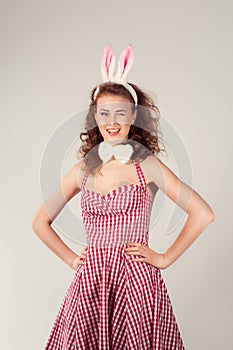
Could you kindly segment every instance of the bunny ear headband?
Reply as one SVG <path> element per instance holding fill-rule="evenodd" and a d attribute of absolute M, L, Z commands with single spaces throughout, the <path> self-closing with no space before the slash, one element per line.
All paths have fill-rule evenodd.
<path fill-rule="evenodd" d="M 127 83 L 127 77 L 130 70 L 132 66 L 133 60 L 133 53 L 131 45 L 127 45 L 122 52 L 120 56 L 118 64 L 118 68 L 116 73 L 114 76 L 115 60 L 112 50 L 110 45 L 106 45 L 102 56 L 101 63 L 101 70 L 102 78 L 103 82 L 108 82 L 108 81 L 117 83 L 123 85 L 130 93 L 134 100 L 136 107 L 138 101 L 136 92 L 131 85 Z M 99 85 L 95 91 L 94 96 L 94 100 L 99 92 Z"/>

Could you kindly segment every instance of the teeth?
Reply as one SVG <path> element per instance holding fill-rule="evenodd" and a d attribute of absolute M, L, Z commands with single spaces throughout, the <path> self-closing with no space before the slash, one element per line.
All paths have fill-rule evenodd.
<path fill-rule="evenodd" d="M 109 129 L 106 131 L 111 132 L 117 132 L 121 129 Z"/>

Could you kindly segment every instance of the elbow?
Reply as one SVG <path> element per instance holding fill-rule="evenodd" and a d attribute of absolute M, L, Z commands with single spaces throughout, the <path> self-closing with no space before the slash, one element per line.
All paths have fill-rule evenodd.
<path fill-rule="evenodd" d="M 213 222 L 215 219 L 215 215 L 213 211 L 211 210 L 208 215 L 208 218 L 210 222 Z"/>
<path fill-rule="evenodd" d="M 38 236 L 40 231 L 41 232 L 42 228 L 43 230 L 46 224 L 46 228 L 48 224 L 50 227 L 51 223 L 49 222 L 47 222 L 39 218 L 35 217 L 32 221 L 31 226 L 33 231 L 34 231 Z"/>
<path fill-rule="evenodd" d="M 38 224 L 39 226 L 38 219 L 34 218 L 31 224 L 32 229 L 36 234 L 38 230 Z"/>
<path fill-rule="evenodd" d="M 191 210 L 187 213 L 192 216 L 193 215 L 197 217 L 202 218 L 202 221 L 207 223 L 208 224 L 214 221 L 215 219 L 215 215 L 212 209 L 210 208 L 211 207 L 199 210 L 198 209 L 191 211 L 193 210 Z"/>
<path fill-rule="evenodd" d="M 209 222 L 213 222 L 215 219 L 215 215 L 213 210 L 208 204 L 208 208 L 206 210 L 206 216 Z"/>
<path fill-rule="evenodd" d="M 212 209 L 210 208 L 207 210 L 202 211 L 202 215 L 203 217 L 207 223 L 208 224 L 209 224 L 215 220 L 215 215 Z"/>

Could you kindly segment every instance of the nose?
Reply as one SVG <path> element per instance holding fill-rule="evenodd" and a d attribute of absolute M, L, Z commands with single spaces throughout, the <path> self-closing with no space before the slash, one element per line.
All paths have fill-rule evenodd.
<path fill-rule="evenodd" d="M 117 118 L 115 114 L 114 113 L 110 113 L 109 116 L 108 123 L 111 124 L 115 124 L 117 122 Z"/>

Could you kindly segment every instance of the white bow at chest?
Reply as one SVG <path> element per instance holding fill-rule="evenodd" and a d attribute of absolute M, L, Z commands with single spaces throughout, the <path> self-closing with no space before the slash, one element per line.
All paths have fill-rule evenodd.
<path fill-rule="evenodd" d="M 103 162 L 104 163 L 105 163 L 114 156 L 117 159 L 123 163 L 125 163 L 130 159 L 133 152 L 133 147 L 129 144 L 111 145 L 110 143 L 102 141 L 99 145 L 98 148 L 98 152 L 99 156 Z"/>

